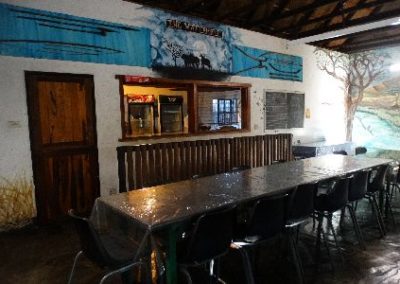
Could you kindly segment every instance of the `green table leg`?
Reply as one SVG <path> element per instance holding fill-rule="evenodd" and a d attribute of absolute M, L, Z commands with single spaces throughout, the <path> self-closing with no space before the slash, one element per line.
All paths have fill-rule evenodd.
<path fill-rule="evenodd" d="M 166 270 L 167 284 L 176 284 L 177 282 L 177 267 L 176 252 L 177 230 L 178 226 L 172 226 L 168 231 L 168 248 L 167 257 Z"/>

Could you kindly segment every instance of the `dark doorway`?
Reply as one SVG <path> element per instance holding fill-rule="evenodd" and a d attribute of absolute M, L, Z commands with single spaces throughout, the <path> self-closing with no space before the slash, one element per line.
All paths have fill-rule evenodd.
<path fill-rule="evenodd" d="M 96 127 L 93 78 L 91 75 L 82 75 L 35 72 L 26 72 L 27 99 L 35 190 L 36 203 L 39 223 L 46 223 L 54 221 L 66 215 L 68 209 L 73 208 L 82 213 L 90 212 L 95 198 L 99 196 L 98 157 L 96 133 Z"/>

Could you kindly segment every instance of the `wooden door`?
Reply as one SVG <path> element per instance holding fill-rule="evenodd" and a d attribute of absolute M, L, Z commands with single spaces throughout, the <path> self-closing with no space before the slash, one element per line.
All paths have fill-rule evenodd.
<path fill-rule="evenodd" d="M 35 191 L 38 219 L 39 223 L 46 223 L 56 220 L 65 215 L 70 208 L 74 208 L 79 212 L 90 212 L 94 201 L 99 194 L 98 165 L 94 100 L 93 77 L 89 75 L 81 75 L 50 73 L 26 72 L 27 97 Z"/>

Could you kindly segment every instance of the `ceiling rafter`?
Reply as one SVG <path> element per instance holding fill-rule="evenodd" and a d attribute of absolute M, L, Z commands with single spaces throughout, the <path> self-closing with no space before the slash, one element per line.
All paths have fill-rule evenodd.
<path fill-rule="evenodd" d="M 352 16 L 344 18 L 348 21 L 352 19 L 348 18 L 352 18 L 355 12 L 359 11 L 360 9 L 371 8 L 378 6 L 381 6 L 385 3 L 393 2 L 397 0 L 378 0 L 380 1 L 372 2 L 364 3 L 348 8 L 341 10 L 341 6 L 339 2 L 338 4 L 335 8 L 331 13 L 324 15 L 311 19 L 306 23 L 303 25 L 307 25 L 323 21 L 329 21 L 333 19 L 334 17 L 338 16 L 342 16 L 342 14 L 349 14 Z M 290 32 L 295 30 L 298 28 L 296 27 L 284 27 L 275 31 L 277 32 L 286 31 Z M 322 26 L 326 28 L 328 27 L 324 26 Z"/>
<path fill-rule="evenodd" d="M 299 14 L 307 12 L 311 10 L 314 10 L 333 3 L 337 2 L 339 0 L 320 0 L 304 6 L 300 6 L 300 7 L 295 9 L 284 11 L 282 11 L 282 13 L 274 15 L 275 16 L 270 17 L 269 22 L 270 23 L 281 19 L 286 18 Z M 255 23 L 259 24 L 263 23 L 257 22 Z"/>
<path fill-rule="evenodd" d="M 400 33 L 400 28 L 399 30 L 397 26 L 392 26 L 388 27 L 383 27 L 375 29 L 374 32 L 376 32 L 375 37 L 379 37 L 383 35 L 381 34 L 387 33 L 391 33 L 393 34 L 397 32 Z M 354 33 L 349 35 L 345 35 L 338 37 L 335 38 L 335 40 L 346 39 L 353 37 L 354 38 L 361 39 L 366 38 L 370 35 L 370 31 L 360 31 L 362 32 Z M 327 42 L 331 41 L 331 39 L 325 39 L 325 40 L 313 42 L 313 44 L 320 45 Z"/>
<path fill-rule="evenodd" d="M 297 21 L 294 25 L 293 33 L 298 33 L 304 26 L 305 25 L 310 21 L 310 17 L 314 14 L 316 10 L 310 10 L 302 14 L 301 18 Z M 313 4 L 317 3 L 320 0 L 315 0 Z M 277 33 L 284 32 L 283 30 L 280 31 L 276 30 Z"/>
<path fill-rule="evenodd" d="M 277 14 L 281 14 L 287 6 L 289 4 L 290 0 L 278 0 L 278 4 L 272 9 L 270 13 L 265 13 L 263 18 L 259 20 L 255 21 L 252 21 L 247 27 L 251 29 L 258 25 L 256 22 L 261 22 L 263 26 L 267 27 L 268 28 L 270 23 L 272 22 L 272 15 Z"/>
<path fill-rule="evenodd" d="M 367 22 L 372 22 L 380 20 L 382 20 L 395 17 L 399 15 L 400 15 L 400 8 L 393 10 L 389 11 L 380 13 L 375 15 L 372 15 L 368 16 L 368 20 L 364 17 L 355 19 L 348 21 L 347 27 L 354 26 L 359 24 L 363 24 Z M 326 32 L 326 28 L 320 28 L 298 34 L 292 39 L 296 39 L 310 36 L 325 32 Z M 329 30 L 336 30 L 342 28 L 342 24 L 338 22 L 338 24 L 331 25 L 329 26 Z"/>
<path fill-rule="evenodd" d="M 262 3 L 265 1 L 259 0 L 252 0 L 251 2 L 241 6 L 237 6 L 236 8 L 227 11 L 221 15 L 216 14 L 213 18 L 216 20 L 223 21 L 230 18 L 230 17 L 235 16 L 239 13 L 241 14 L 246 12 L 247 11 L 251 11 L 254 7 L 254 5 L 257 5 Z"/>
<path fill-rule="evenodd" d="M 346 23 L 355 15 L 356 11 L 354 11 L 349 13 L 343 18 L 343 22 Z M 333 16 L 326 20 L 322 26 L 328 29 L 333 18 Z M 343 11 L 343 7 L 342 3 L 344 2 L 338 2 L 338 4 L 335 8 L 334 11 L 337 12 Z M 332 40 L 327 40 L 326 42 L 319 45 L 321 47 L 328 48 L 331 46 Z M 343 39 L 342 43 L 339 45 L 342 45 L 348 41 L 349 40 L 349 36 L 345 36 L 341 39 Z M 365 3 L 369 0 L 359 0 L 357 4 L 355 5 L 360 5 Z M 336 38 L 334 42 L 340 39 Z"/>
<path fill-rule="evenodd" d="M 378 39 L 373 41 L 369 40 L 367 42 L 363 43 L 358 43 L 350 44 L 346 47 L 340 48 L 337 50 L 346 53 L 353 53 L 379 48 L 383 45 L 387 47 L 391 46 L 398 45 L 400 44 L 400 35 L 397 37 L 393 38 L 393 36 L 390 36 L 386 38 L 382 39 Z"/>
<path fill-rule="evenodd" d="M 265 4 L 265 1 L 261 0 L 253 0 L 253 4 L 254 3 L 252 8 L 248 9 L 247 13 L 246 11 L 247 17 L 246 22 L 250 22 L 255 19 L 251 17 L 256 13 L 257 9 L 258 11 L 261 7 L 261 6 Z"/>
<path fill-rule="evenodd" d="M 194 10 L 199 7 L 204 6 L 206 2 L 214 2 L 215 0 L 208 1 L 200 0 L 196 0 L 198 1 L 194 1 L 191 3 L 186 5 L 182 5 L 179 9 L 178 7 L 179 11 L 179 12 L 184 13 Z"/>
<path fill-rule="evenodd" d="M 357 38 L 353 37 L 346 37 L 344 41 L 345 42 L 342 42 L 341 46 L 344 45 L 349 45 L 353 43 L 353 41 Z M 381 10 L 383 6 L 378 6 L 371 8 L 374 9 L 370 12 L 370 16 L 371 15 L 378 13 L 380 9 Z M 356 11 L 349 13 L 347 17 L 351 17 L 350 18 L 355 15 Z M 358 4 L 362 4 L 366 2 L 368 0 L 360 0 Z M 376 0 L 378 1 L 380 0 Z"/>
<path fill-rule="evenodd" d="M 318 40 L 309 44 L 347 52 L 375 47 L 375 43 L 382 46 L 394 44 L 400 33 L 400 25 L 393 27 L 389 25 L 395 21 L 395 17 L 400 17 L 400 0 L 260 0 L 143 0 L 122 0 L 129 2 L 133 2 L 170 11 L 187 16 L 198 17 L 216 22 L 259 32 L 266 34 L 283 38 L 300 43 L 309 43 L 311 39 Z M 373 31 L 372 27 L 383 27 Z M 342 31 L 345 35 L 337 37 Z"/>

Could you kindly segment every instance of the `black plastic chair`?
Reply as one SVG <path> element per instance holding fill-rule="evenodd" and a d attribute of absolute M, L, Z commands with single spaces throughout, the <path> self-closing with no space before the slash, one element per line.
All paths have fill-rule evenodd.
<path fill-rule="evenodd" d="M 361 230 L 357 220 L 356 215 L 357 203 L 364 198 L 367 191 L 368 181 L 370 170 L 363 170 L 365 171 L 360 171 L 354 174 L 350 180 L 348 196 L 348 202 L 346 206 L 350 214 L 351 219 L 353 224 L 357 240 L 361 248 L 365 250 L 365 246 Z M 342 223 L 344 216 L 345 210 L 343 209 L 340 222 Z"/>
<path fill-rule="evenodd" d="M 256 246 L 284 232 L 285 227 L 287 199 L 288 195 L 284 194 L 282 195 L 274 196 L 258 200 L 252 205 L 245 230 L 239 237 L 234 239 L 231 248 L 239 251 L 241 255 L 246 278 L 246 283 L 254 283 L 254 279 L 252 265 L 246 248 Z"/>
<path fill-rule="evenodd" d="M 346 151 L 344 150 L 339 150 L 337 151 L 333 151 L 333 154 L 344 155 L 348 155 Z"/>
<path fill-rule="evenodd" d="M 310 217 L 314 211 L 314 197 L 318 188 L 318 183 L 314 183 L 308 184 L 301 185 L 294 189 L 292 191 L 289 195 L 288 206 L 285 227 L 289 238 L 289 242 L 295 263 L 297 275 L 300 283 L 304 283 L 304 274 L 303 267 L 299 252 L 298 247 L 299 230 L 302 225 L 309 221 Z"/>
<path fill-rule="evenodd" d="M 363 154 L 367 153 L 367 149 L 366 147 L 358 146 L 360 147 L 356 147 L 355 150 L 355 155 Z"/>
<path fill-rule="evenodd" d="M 327 228 L 331 231 L 334 238 L 335 244 L 343 263 L 344 261 L 337 239 L 336 234 L 332 221 L 333 213 L 346 207 L 348 200 L 349 180 L 351 179 L 348 177 L 342 177 L 332 181 L 331 185 L 327 188 L 325 188 L 323 193 L 316 196 L 315 199 L 315 214 L 317 218 L 318 224 L 317 232 L 316 253 L 316 262 L 318 266 L 320 258 L 320 254 L 321 234 L 324 239 L 324 241 L 332 267 L 333 267 L 333 263 L 331 259 L 326 235 L 327 232 L 324 231 L 323 224 L 323 219 L 326 218 L 327 220 Z"/>
<path fill-rule="evenodd" d="M 219 259 L 229 251 L 230 246 L 233 236 L 233 231 L 235 212 L 235 207 L 231 207 L 220 210 L 207 213 L 198 217 L 187 237 L 177 243 L 177 260 L 180 270 L 183 272 L 187 279 L 188 283 L 192 283 L 191 277 L 187 267 L 194 267 L 209 263 L 210 263 L 210 275 L 212 276 L 212 280 L 219 280 Z M 215 266 L 216 271 L 211 271 L 211 267 Z"/>
<path fill-rule="evenodd" d="M 389 165 L 382 165 L 373 170 L 371 174 L 372 177 L 368 184 L 367 191 L 365 196 L 369 201 L 371 205 L 373 212 L 376 217 L 378 225 L 379 230 L 382 238 L 386 233 L 386 231 L 382 216 L 382 214 L 377 202 L 376 197 L 377 193 L 381 194 L 385 194 L 385 177 L 389 167 Z"/>
<path fill-rule="evenodd" d="M 73 266 L 70 273 L 68 283 L 72 283 L 75 270 L 78 260 L 82 254 L 94 263 L 101 268 L 107 269 L 108 271 L 101 279 L 99 283 L 102 284 L 111 276 L 120 273 L 124 281 L 129 281 L 133 280 L 132 273 L 133 267 L 142 265 L 143 263 L 137 259 L 137 252 L 139 248 L 136 243 L 133 243 L 125 238 L 117 238 L 111 235 L 101 235 L 95 230 L 88 219 L 76 215 L 72 209 L 67 213 L 72 217 L 80 240 L 81 250 L 76 255 L 74 259 Z"/>

